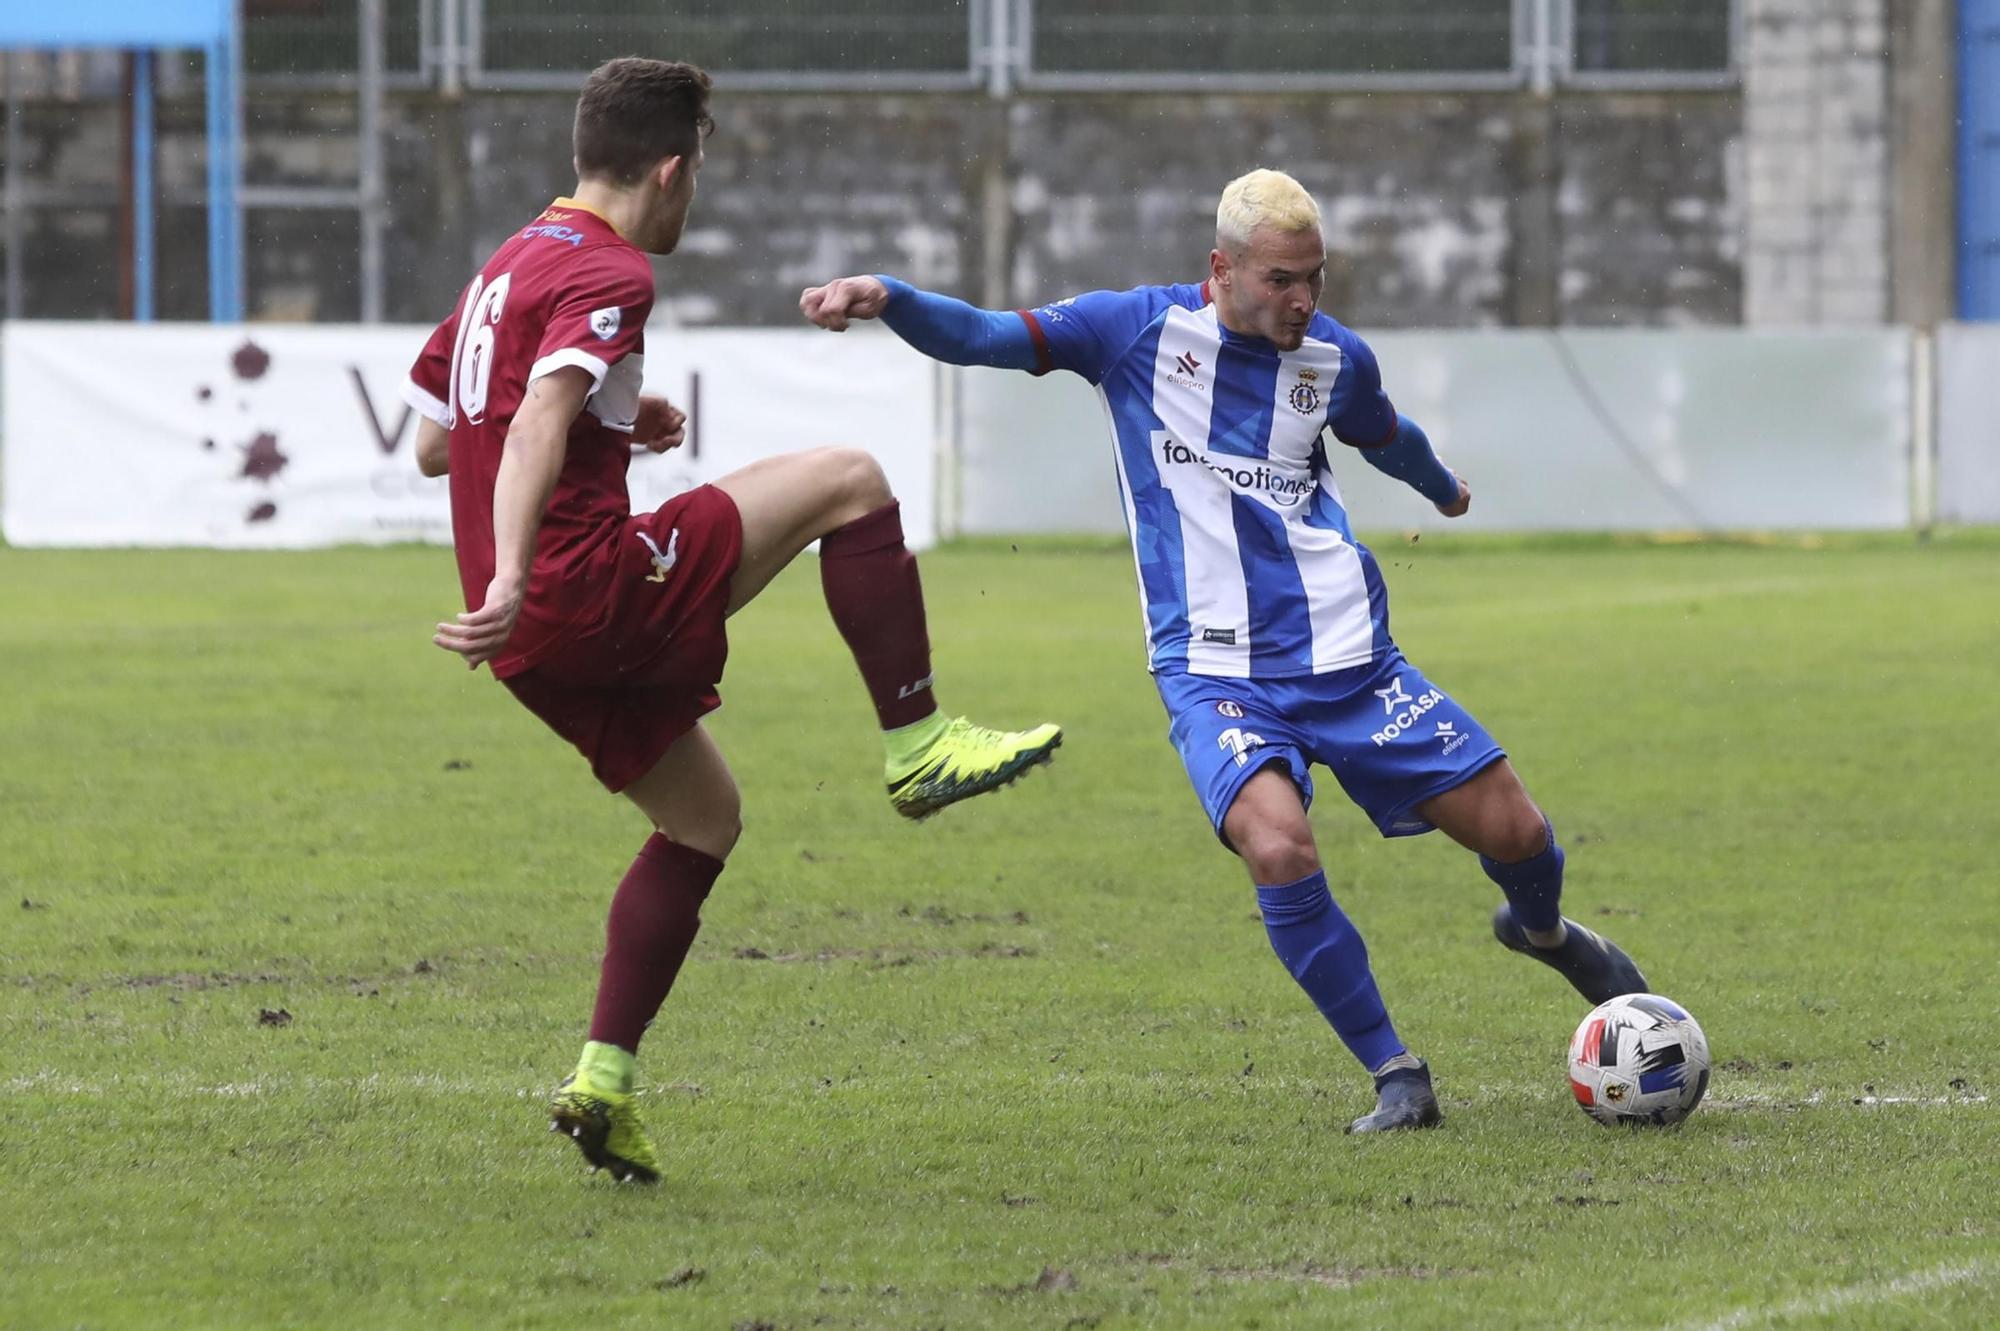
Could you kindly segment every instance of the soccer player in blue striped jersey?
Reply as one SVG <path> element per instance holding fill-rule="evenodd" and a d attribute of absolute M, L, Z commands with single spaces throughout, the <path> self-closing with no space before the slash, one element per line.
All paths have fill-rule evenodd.
<path fill-rule="evenodd" d="M 1317 309 L 1326 261 L 1316 202 L 1290 175 L 1258 169 L 1230 183 L 1222 195 L 1206 282 L 1088 293 L 1028 311 L 985 311 L 886 276 L 850 276 L 803 292 L 800 309 L 814 325 L 841 332 L 854 320 L 880 318 L 915 348 L 943 362 L 1078 373 L 1098 389 L 1111 424 L 1120 495 L 1134 551 L 1152 670 L 1181 759 L 1218 835 L 1250 871 L 1273 950 L 1375 1081 L 1377 1106 L 1348 1129 L 1360 1133 L 1430 1126 L 1441 1119 L 1428 1067 L 1398 1038 L 1372 974 L 1364 941 L 1331 897 L 1307 817 L 1314 762 L 1326 768 L 1387 838 L 1440 830 L 1473 852 L 1505 896 L 1492 921 L 1499 942 L 1553 966 L 1591 1003 L 1647 988 L 1639 969 L 1617 946 L 1559 913 L 1564 853 L 1499 746 L 1469 713 L 1403 657 L 1390 636 L 1385 587 L 1374 557 L 1356 540 L 1328 459 L 1328 435 L 1419 491 L 1450 518 L 1468 511 L 1470 487 L 1440 461 L 1420 426 L 1393 408 L 1367 342 Z"/>

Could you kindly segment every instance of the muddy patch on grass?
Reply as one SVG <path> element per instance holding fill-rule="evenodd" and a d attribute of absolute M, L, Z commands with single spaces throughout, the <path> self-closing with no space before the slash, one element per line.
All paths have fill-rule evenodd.
<path fill-rule="evenodd" d="M 296 974 L 267 971 L 252 972 L 194 971 L 107 976 L 93 981 L 70 981 L 57 976 L 21 977 L 15 981 L 19 987 L 67 986 L 79 998 L 98 991 L 121 990 L 135 992 L 153 990 L 187 993 L 232 989 L 255 985 L 277 985 L 291 987 L 344 987 L 358 994 L 379 992 L 381 985 L 420 976 L 438 976 L 442 967 L 427 958 L 419 958 L 409 967 L 369 976 Z"/>
<path fill-rule="evenodd" d="M 113 977 L 101 983 L 99 987 L 116 987 L 132 990 L 167 988 L 182 992 L 196 992 L 214 989 L 226 989 L 255 984 L 290 984 L 293 977 L 270 973 L 240 974 L 217 972 L 200 973 L 181 972 L 167 975 L 142 975 L 126 977 Z M 89 986 L 78 986 L 88 993 Z"/>
<path fill-rule="evenodd" d="M 1411 1209 L 1469 1209 L 1470 1203 L 1456 1198 L 1445 1197 L 1418 1199 L 1413 1193 L 1402 1197 L 1401 1206 Z"/>
<path fill-rule="evenodd" d="M 752 945 L 733 948 L 731 955 L 736 960 L 787 964 L 861 961 L 872 969 L 891 969 L 923 963 L 957 959 L 1012 959 L 1036 956 L 1033 948 L 988 941 L 972 948 L 824 948 L 811 951 L 770 952 Z"/>
<path fill-rule="evenodd" d="M 1132 1260 L 1152 1268 L 1194 1272 L 1213 1280 L 1242 1283 L 1269 1283 L 1313 1286 L 1330 1289 L 1349 1289 L 1370 1282 L 1387 1280 L 1418 1281 L 1453 1278 L 1477 1274 L 1472 1268 L 1435 1268 L 1420 1266 L 1355 1266 L 1309 1262 L 1283 1266 L 1233 1266 L 1203 1265 L 1163 1253 L 1137 1255 Z"/>
<path fill-rule="evenodd" d="M 1369 1282 L 1385 1280 L 1408 1281 L 1423 1281 L 1465 1273 L 1425 1267 L 1405 1266 L 1364 1267 L 1328 1266 L 1307 1263 L 1296 1266 L 1280 1267 L 1210 1267 L 1204 1272 L 1213 1279 L 1236 1282 L 1293 1284 L 1340 1290 L 1350 1289 Z"/>
<path fill-rule="evenodd" d="M 1031 923 L 1031 918 L 1025 910 L 1016 910 L 997 915 L 984 913 L 957 913 L 942 905 L 934 905 L 920 907 L 906 905 L 899 907 L 896 913 L 899 918 L 916 919 L 943 927 L 952 927 L 962 924 L 1003 925 L 1025 926 Z"/>
<path fill-rule="evenodd" d="M 988 1287 L 988 1293 L 1001 1297 L 1013 1297 L 1038 1293 L 1073 1292 L 1080 1288 L 1076 1277 L 1066 1269 L 1045 1265 L 1035 1279 L 1014 1286 L 998 1287 Z"/>
<path fill-rule="evenodd" d="M 1427 1271 L 1419 1274 L 1415 1268 L 1407 1270 L 1396 1269 L 1372 1270 L 1365 1268 L 1331 1268 L 1308 1264 L 1293 1268 L 1265 1267 L 1211 1267 L 1205 1273 L 1216 1279 L 1237 1282 L 1276 1282 L 1313 1285 L 1330 1289 L 1350 1289 L 1369 1279 L 1393 1275 L 1399 1278 L 1428 1278 Z"/>

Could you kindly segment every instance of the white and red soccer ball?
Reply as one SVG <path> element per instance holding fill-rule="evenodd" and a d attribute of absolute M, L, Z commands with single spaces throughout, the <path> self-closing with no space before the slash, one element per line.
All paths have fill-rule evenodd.
<path fill-rule="evenodd" d="M 1674 1001 L 1655 994 L 1631 994 L 1614 998 L 1594 1008 L 1579 1026 L 1570 1044 L 1568 1057 L 1570 1086 L 1580 1107 L 1599 1123 L 1666 1126 L 1679 1123 L 1701 1102 L 1710 1078 L 1710 1057 L 1706 1037 L 1695 1019 Z"/>

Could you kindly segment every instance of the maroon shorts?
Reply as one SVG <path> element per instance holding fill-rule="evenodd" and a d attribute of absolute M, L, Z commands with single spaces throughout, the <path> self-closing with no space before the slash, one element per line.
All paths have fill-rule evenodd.
<path fill-rule="evenodd" d="M 721 703 L 717 690 L 727 656 L 726 621 L 731 581 L 742 552 L 742 522 L 734 502 L 722 491 L 706 484 L 671 499 L 654 512 L 630 517 L 604 557 L 607 589 L 597 622 L 531 668 L 502 681 L 525 706 L 584 755 L 598 779 L 612 792 L 621 791 L 650 771 L 670 746 Z"/>

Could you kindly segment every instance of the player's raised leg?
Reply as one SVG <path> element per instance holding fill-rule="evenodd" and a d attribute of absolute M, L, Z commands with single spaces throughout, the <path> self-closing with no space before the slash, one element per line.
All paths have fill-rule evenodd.
<path fill-rule="evenodd" d="M 1347 1047 L 1375 1079 L 1377 1109 L 1349 1125 L 1349 1132 L 1361 1133 L 1432 1126 L 1442 1119 L 1426 1064 L 1412 1055 L 1395 1031 L 1371 971 L 1364 940 L 1331 897 L 1300 794 L 1280 761 L 1264 765 L 1241 786 L 1224 818 L 1223 832 L 1251 873 L 1270 942 L 1280 961 L 1328 1020 Z"/>
<path fill-rule="evenodd" d="M 1480 856 L 1481 866 L 1507 897 L 1493 916 L 1493 934 L 1502 945 L 1541 961 L 1558 971 L 1593 1005 L 1623 994 L 1647 991 L 1647 981 L 1631 958 L 1611 941 L 1559 913 L 1565 857 L 1548 820 L 1531 799 L 1508 761 L 1501 757 L 1458 786 L 1417 806 L 1422 817 Z"/>
<path fill-rule="evenodd" d="M 731 586 L 730 613 L 742 608 L 812 541 L 820 540 L 820 573 L 827 606 L 867 685 L 884 734 L 886 779 L 894 807 L 907 817 L 919 818 L 960 800 L 1004 785 L 1051 756 L 1062 739 L 1060 728 L 1047 724 L 1021 732 L 997 731 L 945 716 L 936 706 L 923 595 L 915 558 L 906 547 L 898 504 L 877 461 L 860 449 L 829 447 L 764 459 L 714 483 L 737 503 L 743 526 L 743 554 Z"/>
<path fill-rule="evenodd" d="M 652 770 L 624 791 L 648 816 L 656 830 L 641 849 L 613 897 L 607 925 L 607 942 L 588 1040 L 575 1072 L 559 1089 L 551 1104 L 551 1129 L 571 1137 L 594 1167 L 609 1169 L 619 1181 L 657 1182 L 661 1165 L 633 1101 L 636 1056 L 641 1039 L 668 995 L 700 926 L 700 910 L 740 833 L 740 803 L 736 785 L 712 737 L 698 724 L 669 748 Z"/>

